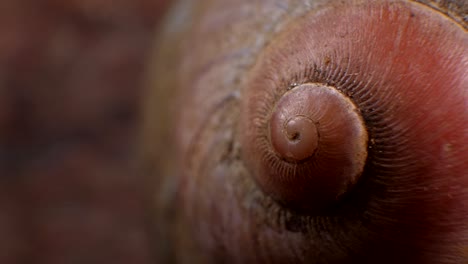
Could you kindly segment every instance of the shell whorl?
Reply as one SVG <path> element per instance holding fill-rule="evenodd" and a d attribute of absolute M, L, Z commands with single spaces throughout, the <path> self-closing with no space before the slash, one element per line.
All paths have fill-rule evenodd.
<path fill-rule="evenodd" d="M 359 111 L 351 100 L 333 87 L 312 83 L 306 83 L 293 88 L 285 92 L 280 98 L 272 111 L 270 119 L 267 123 L 258 127 L 256 141 L 251 143 L 262 146 L 263 152 L 261 173 L 267 176 L 261 179 L 270 193 L 283 200 L 303 208 L 321 209 L 332 204 L 354 184 L 363 171 L 367 155 L 367 132 Z M 261 136 L 268 133 L 269 129 L 269 137 Z M 333 166 L 324 166 L 324 164 L 333 164 Z"/>

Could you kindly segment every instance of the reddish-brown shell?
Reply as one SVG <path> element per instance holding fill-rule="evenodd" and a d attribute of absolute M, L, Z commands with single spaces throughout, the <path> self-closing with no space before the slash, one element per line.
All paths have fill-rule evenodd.
<path fill-rule="evenodd" d="M 173 262 L 226 263 L 464 263 L 468 256 L 468 166 L 467 59 L 468 34 L 459 22 L 464 13 L 451 4 L 463 1 L 430 1 L 431 7 L 413 1 L 399 0 L 368 1 L 364 0 L 261 0 L 224 0 L 197 2 L 187 0 L 178 6 L 162 39 L 162 48 L 157 57 L 156 92 L 149 97 L 145 147 L 151 158 L 147 164 L 158 176 L 158 221 L 155 225 L 163 254 L 170 251 Z M 282 131 L 270 126 L 278 110 L 294 108 L 291 94 L 306 92 L 302 88 L 310 85 L 335 89 L 338 96 L 355 107 L 367 134 L 367 158 L 361 174 L 333 181 L 353 188 L 331 189 L 320 194 L 306 191 L 319 189 L 332 177 L 285 173 L 290 163 L 308 166 L 323 148 L 321 128 L 313 117 L 291 117 L 292 123 L 278 123 L 294 136 L 298 124 L 304 124 L 310 148 L 298 148 L 287 155 L 273 134 Z M 340 163 L 324 161 L 319 168 L 340 169 Z M 165 108 L 173 109 L 161 119 L 154 120 L 154 114 L 164 113 Z M 324 116 L 329 123 L 341 127 L 333 116 Z M 276 165 L 270 165 L 264 157 L 273 157 Z M 330 101 L 319 101 L 320 108 L 326 108 Z M 333 156 L 343 155 L 348 147 L 342 149 Z M 318 179 L 324 179 L 317 185 L 311 184 Z M 167 251 L 168 240 L 174 247 Z M 315 139 L 314 125 L 317 130 L 317 143 Z"/>
<path fill-rule="evenodd" d="M 335 203 L 357 180 L 363 171 L 367 156 L 367 131 L 359 110 L 348 97 L 339 92 L 336 88 L 314 83 L 306 83 L 286 91 L 279 99 L 266 123 L 262 122 L 256 131 L 257 136 L 250 137 L 251 141 L 245 142 L 246 146 L 255 146 L 260 150 L 250 154 L 247 158 L 252 159 L 257 172 L 256 177 L 266 192 L 292 207 L 310 210 L 320 210 Z"/>
<path fill-rule="evenodd" d="M 261 188 L 267 193 L 279 201 L 300 209 L 315 208 L 328 204 L 345 191 L 362 172 L 363 150 L 356 151 L 351 148 L 357 142 L 365 144 L 364 135 L 349 139 L 348 144 L 339 149 L 320 142 L 329 134 L 341 133 L 340 137 L 344 139 L 353 136 L 349 132 L 340 128 L 346 124 L 355 122 L 359 126 L 363 125 L 359 118 L 344 120 L 340 117 L 343 109 L 337 108 L 334 114 L 328 114 L 329 100 L 325 95 L 309 98 L 305 92 L 291 99 L 290 87 L 311 82 L 324 86 L 334 87 L 339 93 L 347 95 L 362 115 L 371 140 L 368 168 L 363 172 L 364 176 L 372 177 L 371 181 L 411 181 L 423 182 L 430 186 L 438 177 L 441 168 L 455 178 L 466 175 L 466 166 L 456 167 L 443 164 L 452 164 L 453 158 L 467 156 L 462 151 L 466 144 L 466 134 L 462 126 L 467 123 L 466 106 L 466 93 L 467 39 L 464 30 L 441 16 L 438 21 L 426 19 L 428 9 L 406 9 L 399 5 L 375 3 L 364 6 L 349 6 L 345 8 L 325 10 L 311 14 L 293 24 L 265 49 L 251 72 L 250 80 L 245 89 L 242 119 L 244 158 Z M 271 114 L 283 109 L 293 115 L 322 114 L 321 120 L 311 119 L 316 123 L 332 124 L 324 131 L 319 131 L 318 145 L 322 153 L 333 153 L 325 159 L 309 147 L 310 153 L 299 153 L 311 157 L 301 164 L 288 157 L 283 148 L 278 151 L 276 136 L 268 137 L 268 128 L 272 126 Z M 352 166 L 339 161 L 341 156 L 356 156 Z M 296 113 L 290 109 L 318 107 L 324 109 L 308 110 L 303 113 Z M 408 186 L 399 184 L 392 187 L 403 190 Z M 338 179 L 335 175 L 347 175 Z"/>

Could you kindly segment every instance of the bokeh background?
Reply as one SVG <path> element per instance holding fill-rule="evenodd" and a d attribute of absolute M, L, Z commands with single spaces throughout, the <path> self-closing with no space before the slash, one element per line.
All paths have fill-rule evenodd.
<path fill-rule="evenodd" d="M 0 263 L 45 263 L 49 264 L 62 263 L 127 263 L 152 263 L 148 227 L 148 204 L 143 176 L 135 171 L 135 159 L 139 120 L 140 99 L 145 71 L 157 27 L 169 3 L 165 0 L 0 0 Z"/>

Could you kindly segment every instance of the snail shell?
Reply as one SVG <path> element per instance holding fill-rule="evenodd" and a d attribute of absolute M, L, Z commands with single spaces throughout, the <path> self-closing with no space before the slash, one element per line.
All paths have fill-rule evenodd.
<path fill-rule="evenodd" d="M 305 83 L 286 91 L 277 101 L 276 105 L 271 110 L 266 107 L 270 102 L 265 102 L 270 96 L 258 97 L 249 93 L 245 96 L 250 99 L 245 107 L 248 111 L 242 122 L 247 127 L 244 134 L 245 158 L 253 169 L 258 180 L 265 190 L 279 200 L 297 209 L 314 210 L 320 210 L 331 204 L 347 191 L 357 180 L 363 171 L 367 156 L 367 131 L 359 110 L 350 99 L 335 88 L 320 84 Z M 264 83 L 257 81 L 253 81 L 257 86 L 249 88 L 248 92 L 255 93 L 271 90 L 275 87 L 266 87 Z M 278 99 L 274 96 L 271 100 Z"/>
<path fill-rule="evenodd" d="M 150 174 L 156 175 L 156 252 L 161 262 L 200 263 L 464 263 L 468 258 L 468 136 L 467 89 L 468 41 L 462 1 L 436 6 L 435 2 L 393 1 L 219 1 L 196 4 L 184 0 L 175 6 L 160 41 L 152 73 L 156 73 L 156 86 L 148 96 L 146 124 L 144 131 L 146 167 Z M 185 25 L 179 21 L 192 21 Z"/>

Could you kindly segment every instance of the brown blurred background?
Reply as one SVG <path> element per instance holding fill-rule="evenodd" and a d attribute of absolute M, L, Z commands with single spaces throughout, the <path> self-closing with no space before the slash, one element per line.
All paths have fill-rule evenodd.
<path fill-rule="evenodd" d="M 136 151 L 139 117 L 139 101 L 144 71 L 157 24 L 169 4 L 164 0 L 1 0 L 0 5 L 0 264 L 17 263 L 152 263 L 147 228 L 148 213 L 142 176 L 135 172 L 133 159 Z"/>

